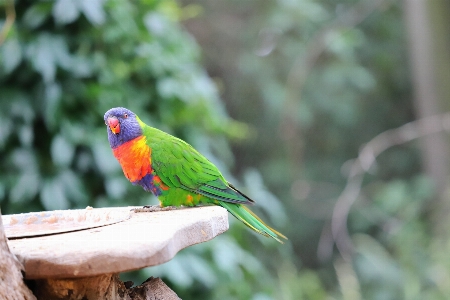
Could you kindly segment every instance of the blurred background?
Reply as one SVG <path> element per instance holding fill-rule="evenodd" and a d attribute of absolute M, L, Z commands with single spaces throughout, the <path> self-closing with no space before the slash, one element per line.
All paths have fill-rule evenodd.
<path fill-rule="evenodd" d="M 127 181 L 110 151 L 102 114 L 113 106 L 124 106 L 136 112 L 143 121 L 188 141 L 221 169 L 227 179 L 257 201 L 256 212 L 290 239 L 283 245 L 255 234 L 230 217 L 231 229 L 213 240 L 181 251 L 173 260 L 163 265 L 121 275 L 124 280 L 133 280 L 137 285 L 150 276 L 160 276 L 182 299 L 447 299 L 450 294 L 449 189 L 448 141 L 450 97 L 450 2 L 443 0 L 338 0 L 245 0 L 214 1 L 200 0 L 60 0 L 56 1 L 0 0 L 0 203 L 3 214 L 58 209 L 155 204 L 157 199 Z"/>

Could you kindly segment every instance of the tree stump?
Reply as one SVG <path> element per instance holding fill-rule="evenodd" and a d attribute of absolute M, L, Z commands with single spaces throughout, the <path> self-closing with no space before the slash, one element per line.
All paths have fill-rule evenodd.
<path fill-rule="evenodd" d="M 3 228 L 2 220 L 0 217 L 0 299 L 31 300 L 36 298 L 24 283 L 23 278 L 21 272 L 23 269 L 23 267 L 13 254 L 9 250 L 6 237 Z"/>

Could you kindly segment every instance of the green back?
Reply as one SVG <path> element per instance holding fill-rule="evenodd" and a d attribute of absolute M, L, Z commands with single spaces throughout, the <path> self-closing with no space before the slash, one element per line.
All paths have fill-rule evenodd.
<path fill-rule="evenodd" d="M 147 140 L 147 144 L 151 149 L 152 168 L 159 177 L 163 183 L 171 188 L 181 188 L 210 198 L 216 200 L 235 203 L 242 203 L 249 204 L 254 201 L 244 195 L 227 182 L 215 165 L 213 164 L 190 145 L 182 140 L 155 128 L 148 126 L 138 119 L 140 123 Z"/>

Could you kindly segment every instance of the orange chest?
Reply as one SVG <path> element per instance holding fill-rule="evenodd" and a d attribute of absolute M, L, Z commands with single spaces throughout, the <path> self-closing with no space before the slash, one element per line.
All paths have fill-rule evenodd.
<path fill-rule="evenodd" d="M 126 177 L 130 182 L 135 182 L 140 180 L 146 175 L 152 173 L 151 162 L 151 148 L 146 144 L 146 140 L 144 136 L 140 136 L 123 144 L 120 146 L 113 149 L 113 153 L 116 158 L 119 162 Z"/>

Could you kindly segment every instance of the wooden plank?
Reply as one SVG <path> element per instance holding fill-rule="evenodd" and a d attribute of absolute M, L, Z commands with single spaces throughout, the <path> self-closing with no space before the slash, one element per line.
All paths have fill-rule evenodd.
<path fill-rule="evenodd" d="M 161 264 L 173 258 L 177 252 L 188 246 L 210 240 L 228 229 L 228 214 L 225 209 L 215 206 L 207 206 L 203 207 L 186 208 L 169 211 L 133 213 L 129 220 L 107 226 L 73 232 L 38 237 L 14 239 L 9 241 L 11 252 L 16 255 L 25 268 L 25 275 L 26 279 L 72 278 L 94 276 L 105 274 L 113 274 Z M 132 207 L 112 209 L 123 209 L 129 211 Z"/>

